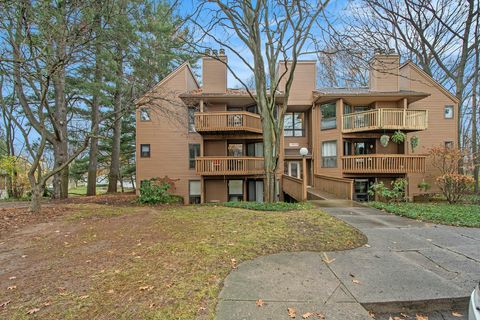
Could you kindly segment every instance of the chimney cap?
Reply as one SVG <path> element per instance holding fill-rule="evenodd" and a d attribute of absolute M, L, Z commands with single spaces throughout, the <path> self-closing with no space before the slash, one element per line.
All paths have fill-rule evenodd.
<path fill-rule="evenodd" d="M 211 51 L 211 49 L 210 48 L 206 48 L 205 51 L 205 55 L 210 55 Z"/>
<path fill-rule="evenodd" d="M 218 54 L 218 50 L 214 49 L 212 51 L 213 55 L 217 56 Z"/>
<path fill-rule="evenodd" d="M 219 54 L 221 55 L 225 55 L 225 49 L 224 48 L 220 48 L 219 50 Z"/>

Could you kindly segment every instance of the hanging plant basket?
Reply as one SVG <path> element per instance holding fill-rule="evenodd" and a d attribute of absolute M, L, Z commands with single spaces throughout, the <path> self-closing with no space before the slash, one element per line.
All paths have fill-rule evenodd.
<path fill-rule="evenodd" d="M 418 146 L 419 142 L 419 138 L 416 136 L 412 136 L 410 139 L 410 143 L 412 151 L 413 153 L 415 149 Z"/>
<path fill-rule="evenodd" d="M 387 135 L 382 135 L 380 138 L 380 142 L 383 147 L 387 147 L 390 139 L 391 138 Z"/>
<path fill-rule="evenodd" d="M 406 139 L 406 134 L 401 131 L 396 131 L 392 136 L 392 141 L 395 143 L 399 144 L 403 143 Z"/>

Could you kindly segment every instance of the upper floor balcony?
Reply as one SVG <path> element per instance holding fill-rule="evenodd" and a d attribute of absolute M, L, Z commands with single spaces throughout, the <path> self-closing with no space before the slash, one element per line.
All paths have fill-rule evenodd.
<path fill-rule="evenodd" d="M 264 157 L 244 157 L 222 156 L 212 156 L 210 157 L 196 157 L 195 163 L 196 174 L 211 176 L 226 175 L 260 175 L 264 174 Z"/>
<path fill-rule="evenodd" d="M 397 154 L 370 154 L 364 155 L 346 156 L 342 157 L 342 169 L 344 173 L 359 174 L 368 174 L 373 173 L 388 174 L 425 173 L 425 168 L 426 156 Z"/>
<path fill-rule="evenodd" d="M 367 111 L 351 113 L 343 115 L 342 124 L 342 132 L 345 133 L 382 130 L 393 130 L 416 131 L 428 129 L 428 114 L 427 110 L 411 110 L 387 108 L 378 108 L 380 109 L 367 110 Z"/>
<path fill-rule="evenodd" d="M 200 133 L 231 133 L 235 132 L 262 133 L 262 128 L 260 116 L 254 113 L 243 111 L 230 111 L 226 112 L 209 112 L 195 113 L 195 130 Z"/>

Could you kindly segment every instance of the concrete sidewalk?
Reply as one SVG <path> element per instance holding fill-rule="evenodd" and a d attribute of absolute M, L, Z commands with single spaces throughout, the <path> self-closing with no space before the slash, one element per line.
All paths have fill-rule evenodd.
<path fill-rule="evenodd" d="M 324 262 L 325 256 L 320 253 L 284 253 L 259 258 L 242 264 L 226 278 L 217 309 L 217 319 L 289 319 L 286 308 L 296 308 L 298 317 L 307 312 L 321 312 L 328 319 L 371 319 L 363 307 L 376 312 L 387 312 L 413 310 L 426 312 L 440 309 L 464 311 L 464 305 L 480 276 L 480 229 L 451 227 L 425 223 L 384 213 L 378 210 L 353 204 L 315 201 L 324 210 L 356 227 L 367 235 L 369 242 L 367 246 L 353 250 L 327 253 L 327 260 L 334 260 L 328 264 Z M 260 298 L 267 304 L 258 308 L 254 302 Z"/>

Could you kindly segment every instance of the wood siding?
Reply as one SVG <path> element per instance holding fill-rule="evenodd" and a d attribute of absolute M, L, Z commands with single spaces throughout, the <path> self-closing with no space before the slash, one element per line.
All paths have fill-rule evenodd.
<path fill-rule="evenodd" d="M 338 178 L 315 174 L 314 177 L 314 188 L 323 192 L 326 192 L 334 195 L 341 199 L 353 200 L 353 179 L 343 178 Z"/>

